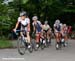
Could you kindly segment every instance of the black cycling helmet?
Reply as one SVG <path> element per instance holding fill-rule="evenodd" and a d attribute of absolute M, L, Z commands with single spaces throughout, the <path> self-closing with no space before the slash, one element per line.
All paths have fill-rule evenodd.
<path fill-rule="evenodd" d="M 25 11 L 21 12 L 20 13 L 20 17 L 23 16 L 27 16 L 27 12 Z"/>

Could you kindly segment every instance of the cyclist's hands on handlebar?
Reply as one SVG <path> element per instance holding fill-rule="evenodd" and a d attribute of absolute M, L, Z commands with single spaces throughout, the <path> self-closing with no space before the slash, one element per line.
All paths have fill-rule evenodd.
<path fill-rule="evenodd" d="M 14 27 L 13 31 L 16 32 L 16 29 Z"/>

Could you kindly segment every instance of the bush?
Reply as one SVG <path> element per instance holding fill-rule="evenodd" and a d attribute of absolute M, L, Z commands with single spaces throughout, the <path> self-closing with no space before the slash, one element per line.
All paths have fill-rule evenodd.
<path fill-rule="evenodd" d="M 72 31 L 71 38 L 74 39 L 75 39 L 75 30 L 73 33 Z"/>

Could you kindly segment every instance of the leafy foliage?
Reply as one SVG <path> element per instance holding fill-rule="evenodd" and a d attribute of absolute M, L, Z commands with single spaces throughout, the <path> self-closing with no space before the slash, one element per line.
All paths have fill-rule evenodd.
<path fill-rule="evenodd" d="M 28 12 L 30 18 L 32 18 L 33 15 L 37 15 L 38 16 L 40 21 L 44 22 L 44 20 L 48 20 L 51 27 L 52 26 L 53 26 L 54 21 L 57 19 L 60 19 L 64 24 L 64 20 L 68 25 L 71 25 L 73 26 L 75 21 L 73 22 L 70 20 L 74 20 L 73 17 L 75 17 L 74 15 L 75 13 L 75 1 L 73 0 L 13 0 L 13 2 L 9 2 L 9 4 L 2 4 L 3 2 L 3 0 L 0 0 L 0 35 L 6 34 L 6 35 L 10 33 L 5 31 L 11 31 L 15 25 L 15 24 L 17 20 L 18 15 L 19 17 L 19 12 L 24 10 Z M 69 21 L 65 21 L 65 20 L 69 20 Z M 71 22 L 73 23 L 71 24 L 70 22 Z"/>

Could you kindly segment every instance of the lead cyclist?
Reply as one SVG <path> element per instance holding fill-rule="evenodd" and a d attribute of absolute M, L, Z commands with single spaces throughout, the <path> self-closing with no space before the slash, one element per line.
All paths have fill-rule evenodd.
<path fill-rule="evenodd" d="M 18 28 L 19 24 L 20 23 L 21 23 L 21 27 L 20 30 L 25 30 L 26 32 L 26 34 L 27 38 L 26 36 L 27 40 L 28 48 L 30 48 L 31 47 L 30 42 L 30 34 L 29 36 L 30 32 L 30 20 L 27 16 L 27 12 L 23 11 L 24 12 L 20 12 L 20 17 L 19 15 L 18 20 L 14 29 L 13 30 L 15 33 L 17 28 Z M 21 32 L 20 31 L 20 36 L 23 36 L 24 37 L 23 33 Z"/>

